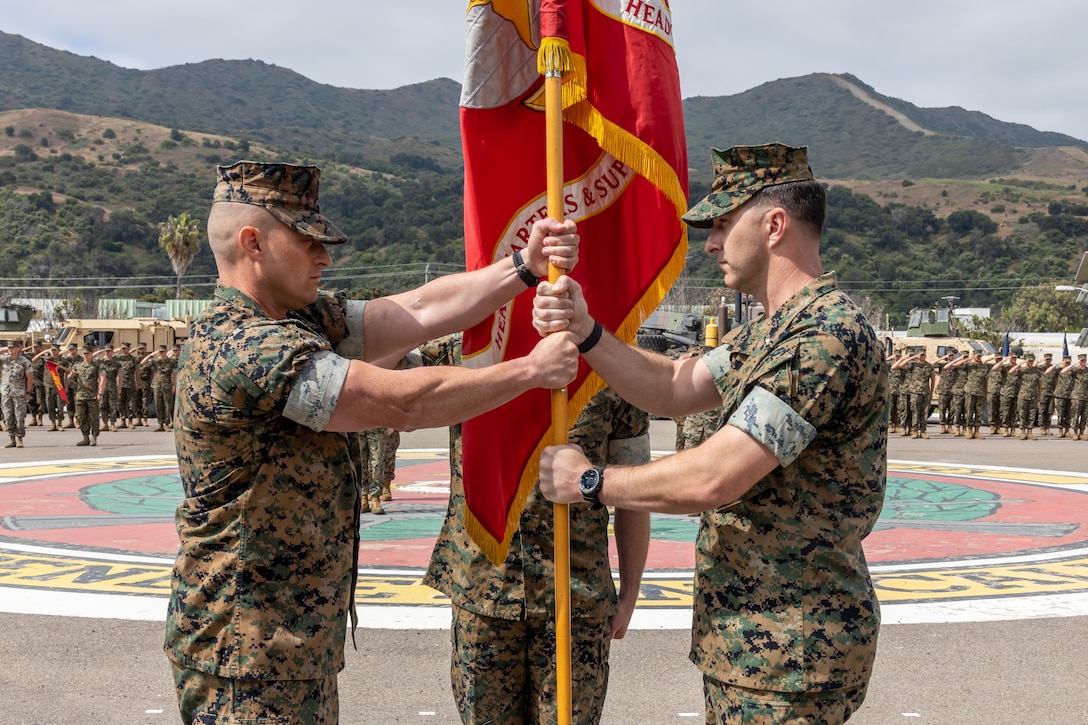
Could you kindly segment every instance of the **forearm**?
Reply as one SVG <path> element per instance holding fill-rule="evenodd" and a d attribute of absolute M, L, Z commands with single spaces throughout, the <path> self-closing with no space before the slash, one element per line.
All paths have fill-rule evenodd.
<path fill-rule="evenodd" d="M 650 517 L 648 513 L 616 508 L 614 518 L 614 526 L 621 588 L 619 594 L 620 600 L 633 604 L 637 597 L 647 555 L 650 531 Z"/>
<path fill-rule="evenodd" d="M 721 400 L 708 369 L 698 357 L 674 361 L 660 354 L 646 351 L 625 343 L 606 330 L 597 345 L 581 356 L 620 396 L 642 410 L 663 417 L 673 418 L 705 411 L 721 405 Z M 589 334 L 571 330 L 577 340 Z"/>
<path fill-rule="evenodd" d="M 780 464 L 773 453 L 746 433 L 731 425 L 727 425 L 698 446 L 641 466 L 607 468 L 599 499 L 602 504 L 638 511 L 682 514 L 712 509 L 735 501 L 758 481 Z M 569 503 L 582 500 L 577 480 L 588 465 L 579 448 L 573 446 L 547 447 L 541 459 L 541 489 L 550 500 Z"/>
<path fill-rule="evenodd" d="M 371 361 L 390 356 L 399 356 L 425 341 L 473 327 L 501 306 L 528 288 L 518 276 L 509 258 L 482 269 L 438 278 L 415 290 L 370 301 L 365 308 L 364 319 L 365 360 Z"/>
<path fill-rule="evenodd" d="M 425 367 L 402 371 L 391 371 L 357 361 L 352 361 L 351 370 L 340 393 L 337 406 L 325 430 L 346 432 L 388 427 L 403 431 L 450 425 L 471 418 L 506 402 L 536 386 L 528 358 L 519 358 L 479 369 L 456 367 Z"/>

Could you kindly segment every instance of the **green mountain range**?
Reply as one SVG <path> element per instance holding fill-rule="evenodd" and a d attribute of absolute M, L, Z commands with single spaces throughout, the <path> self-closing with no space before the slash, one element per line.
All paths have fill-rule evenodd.
<path fill-rule="evenodd" d="M 338 249 L 332 281 L 361 295 L 400 289 L 462 266 L 462 175 L 458 121 L 459 83 L 445 78 L 386 91 L 334 88 L 258 60 L 214 60 L 143 72 L 54 49 L 0 31 L 0 236 L 0 291 L 28 297 L 27 286 L 72 290 L 71 277 L 86 281 L 80 295 L 132 296 L 132 289 L 109 290 L 127 277 L 173 275 L 168 261 L 157 245 L 158 223 L 183 211 L 204 219 L 216 164 L 247 157 L 319 163 L 323 168 L 322 207 L 353 239 Z M 812 166 L 834 191 L 825 256 L 842 280 L 897 318 L 914 304 L 928 304 L 952 288 L 970 306 L 1007 305 L 1014 291 L 1011 282 L 1048 284 L 1068 278 L 1074 259 L 1087 245 L 1088 142 L 956 108 L 926 109 L 882 95 L 853 75 L 816 74 L 767 83 L 733 96 L 688 98 L 684 103 L 693 197 L 702 196 L 710 182 L 708 148 L 775 140 L 809 147 Z M 720 292 L 720 273 L 695 254 L 685 285 L 709 299 Z M 188 271 L 193 296 L 206 296 L 215 267 L 205 248 Z M 163 279 L 147 292 L 161 296 L 173 285 Z"/>

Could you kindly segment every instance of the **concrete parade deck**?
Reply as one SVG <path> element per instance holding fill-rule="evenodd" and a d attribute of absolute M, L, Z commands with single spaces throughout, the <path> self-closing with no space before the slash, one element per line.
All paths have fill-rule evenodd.
<path fill-rule="evenodd" d="M 977 442 L 935 434 L 927 441 L 891 437 L 887 501 L 878 526 L 866 540 L 866 554 L 883 608 L 881 646 L 868 700 L 852 722 L 1081 723 L 1088 708 L 1088 692 L 1078 676 L 1088 667 L 1088 443 L 1042 437 L 1037 441 L 992 438 Z M 29 428 L 24 449 L 5 450 L 0 461 L 0 685 L 6 693 L 0 711 L 3 723 L 177 722 L 169 669 L 161 648 L 161 627 L 176 541 L 172 514 L 182 494 L 171 435 L 144 429 L 101 434 L 97 448 L 74 448 L 78 433 Z M 448 501 L 449 473 L 444 429 L 404 434 L 388 516 L 364 514 L 357 604 L 363 629 L 341 677 L 341 722 L 457 722 L 448 686 L 448 600 L 419 583 Z M 703 708 L 698 671 L 686 660 L 697 517 L 653 516 L 651 545 L 638 608 L 627 639 L 615 642 L 606 723 L 698 722 Z M 667 456 L 673 440 L 671 421 L 653 421 L 654 449 Z"/>

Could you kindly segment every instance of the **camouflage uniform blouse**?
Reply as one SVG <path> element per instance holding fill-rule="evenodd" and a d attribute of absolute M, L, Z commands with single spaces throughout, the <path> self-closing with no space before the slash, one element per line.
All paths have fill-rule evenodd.
<path fill-rule="evenodd" d="M 74 373 L 74 389 L 76 401 L 97 400 L 100 377 L 102 373 L 100 361 L 95 359 L 88 363 L 81 359 L 70 368 Z"/>
<path fill-rule="evenodd" d="M 0 361 L 0 395 L 5 398 L 13 396 L 24 396 L 27 391 L 27 372 L 33 374 L 33 363 L 24 354 L 14 358 L 9 354 L 4 354 Z"/>
<path fill-rule="evenodd" d="M 119 353 L 114 355 L 114 360 L 118 362 L 119 366 L 119 386 L 123 389 L 136 389 L 136 366 L 139 361 L 135 356 L 130 353 Z"/>
<path fill-rule="evenodd" d="M 697 542 L 692 659 L 706 675 L 723 682 L 760 690 L 807 691 L 852 687 L 867 683 L 875 655 L 880 616 L 861 543 L 881 512 L 885 490 L 888 380 L 883 348 L 869 324 L 828 273 L 807 284 L 768 319 L 763 317 L 734 331 L 732 339 L 704 357 L 721 392 L 728 424 L 742 429 L 773 451 L 781 465 L 754 485 L 739 501 L 703 513 Z"/>
<path fill-rule="evenodd" d="M 985 395 L 988 375 L 990 371 L 990 366 L 985 363 L 980 362 L 976 362 L 972 359 L 965 363 L 963 368 L 965 375 L 965 393 L 971 395 L 980 396 Z"/>
<path fill-rule="evenodd" d="M 451 465 L 451 494 L 448 510 L 423 583 L 448 595 L 454 605 L 484 616 L 510 620 L 545 619 L 554 617 L 553 507 L 534 485 L 523 510 L 518 530 L 513 534 L 508 554 L 501 567 L 496 568 L 464 530 L 464 492 L 459 455 Z M 569 442 L 581 446 L 593 465 L 634 465 L 650 461 L 648 414 L 634 407 L 607 388 L 595 396 L 582 411 L 569 434 Z M 611 574 L 607 534 L 609 518 L 607 508 L 594 509 L 588 504 L 570 505 L 570 570 L 572 614 L 581 617 L 607 617 L 615 614 L 617 597 Z"/>
<path fill-rule="evenodd" d="M 183 666 L 231 678 L 314 679 L 335 674 L 343 665 L 343 648 L 355 566 L 354 542 L 357 532 L 357 480 L 349 454 L 347 435 L 322 431 L 336 403 L 349 361 L 331 351 L 334 344 L 347 338 L 347 311 L 339 298 L 322 297 L 318 303 L 283 320 L 272 320 L 249 298 L 234 288 L 218 287 L 214 306 L 196 320 L 179 360 L 177 450 L 185 497 L 175 515 L 180 541 L 168 611 L 166 645 L 168 655 Z M 337 348 L 353 343 L 362 353 L 358 335 Z"/>

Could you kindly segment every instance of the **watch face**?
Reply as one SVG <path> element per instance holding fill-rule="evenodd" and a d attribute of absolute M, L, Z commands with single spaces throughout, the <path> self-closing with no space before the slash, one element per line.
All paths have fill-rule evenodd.
<path fill-rule="evenodd" d="M 601 475 L 600 469 L 596 468 L 590 468 L 582 474 L 579 484 L 580 490 L 584 496 L 591 496 L 595 494 L 599 488 Z"/>

